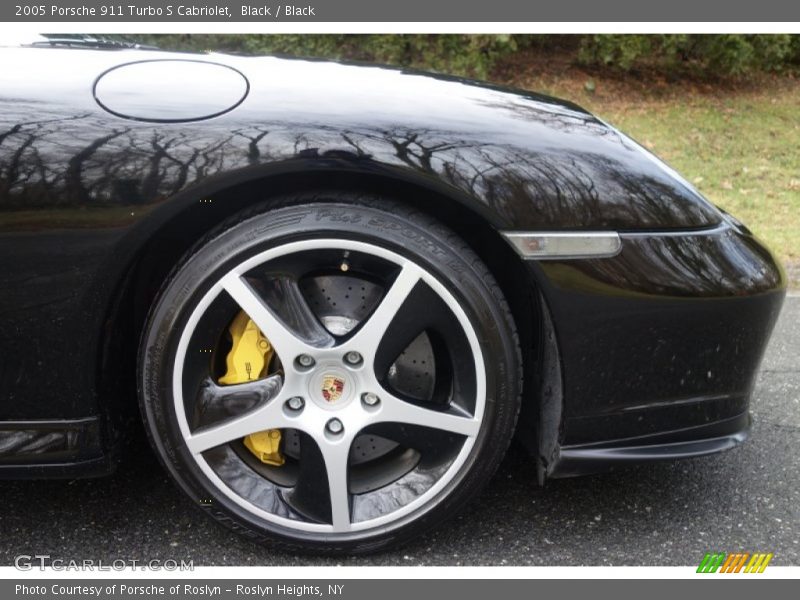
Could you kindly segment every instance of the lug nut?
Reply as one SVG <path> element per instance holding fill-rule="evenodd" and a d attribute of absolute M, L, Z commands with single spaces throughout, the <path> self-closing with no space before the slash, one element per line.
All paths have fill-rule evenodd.
<path fill-rule="evenodd" d="M 362 360 L 361 356 L 358 352 L 354 351 L 350 351 L 345 354 L 344 359 L 347 363 L 351 365 L 355 365 L 359 364 Z"/>
<path fill-rule="evenodd" d="M 286 405 L 290 410 L 295 411 L 299 411 L 303 409 L 305 403 L 303 398 L 298 396 L 288 398 Z"/>
<path fill-rule="evenodd" d="M 333 418 L 328 421 L 326 425 L 326 429 L 333 434 L 339 434 L 345 429 L 342 423 L 338 418 Z"/>
<path fill-rule="evenodd" d="M 299 365 L 303 367 L 308 368 L 312 367 L 316 363 L 313 357 L 304 353 L 303 355 L 298 356 L 296 360 Z"/>
<path fill-rule="evenodd" d="M 380 401 L 379 397 L 375 393 L 371 392 L 367 392 L 362 395 L 362 401 L 365 405 L 370 406 L 376 406 Z"/>

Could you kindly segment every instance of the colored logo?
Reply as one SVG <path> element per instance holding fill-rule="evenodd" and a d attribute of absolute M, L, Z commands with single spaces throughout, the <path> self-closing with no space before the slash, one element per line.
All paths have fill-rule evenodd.
<path fill-rule="evenodd" d="M 322 387 L 322 394 L 325 400 L 330 403 L 335 403 L 343 394 L 345 382 L 342 378 L 334 375 L 326 375 L 323 380 Z"/>
<path fill-rule="evenodd" d="M 773 557 L 773 553 L 734 553 L 728 554 L 722 552 L 718 553 L 706 553 L 697 569 L 696 573 L 763 573 L 766 568 Z"/>

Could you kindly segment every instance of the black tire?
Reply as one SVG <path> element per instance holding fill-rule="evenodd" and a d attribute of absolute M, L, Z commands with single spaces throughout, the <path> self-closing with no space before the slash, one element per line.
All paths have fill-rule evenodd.
<path fill-rule="evenodd" d="M 259 543 L 277 544 L 288 550 L 321 553 L 365 553 L 393 546 L 425 533 L 452 516 L 489 481 L 507 450 L 516 422 L 520 404 L 521 381 L 520 350 L 514 322 L 502 292 L 485 265 L 461 238 L 438 222 L 397 202 L 339 192 L 329 192 L 285 197 L 231 218 L 196 245 L 167 278 L 153 305 L 144 330 L 139 353 L 139 400 L 148 436 L 163 464 L 182 490 L 211 517 L 240 534 Z M 199 301 L 232 266 L 266 249 L 292 242 L 322 238 L 360 241 L 407 258 L 438 280 L 457 302 L 472 327 L 483 354 L 486 393 L 482 419 L 468 455 L 444 486 L 413 510 L 389 523 L 357 531 L 323 532 L 300 530 L 262 518 L 235 501 L 199 467 L 181 431 L 172 385 L 180 336 Z M 182 368 L 179 382 L 189 368 Z M 330 512 L 334 511 L 331 491 Z"/>

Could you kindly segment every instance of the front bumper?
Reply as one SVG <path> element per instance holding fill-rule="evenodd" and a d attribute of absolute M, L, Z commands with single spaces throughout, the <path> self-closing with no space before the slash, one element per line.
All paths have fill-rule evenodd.
<path fill-rule="evenodd" d="M 600 471 L 618 464 L 703 455 L 731 448 L 745 439 L 749 425 L 748 406 L 758 368 L 783 302 L 786 286 L 785 273 L 770 252 L 746 229 L 731 219 L 713 228 L 682 232 L 620 233 L 620 250 L 611 256 L 571 259 L 535 260 L 528 263 L 552 322 L 552 336 L 557 350 L 559 382 L 544 380 L 539 395 L 558 390 L 558 396 L 542 402 L 538 421 L 540 476 L 563 476 Z"/>

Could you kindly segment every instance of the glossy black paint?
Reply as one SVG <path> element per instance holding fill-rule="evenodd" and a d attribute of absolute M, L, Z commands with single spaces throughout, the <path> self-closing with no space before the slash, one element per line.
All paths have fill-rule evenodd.
<path fill-rule="evenodd" d="M 99 417 L 89 417 L 84 419 L 66 420 L 0 421 L 0 478 L 8 477 L 19 478 L 46 476 L 66 477 L 95 475 L 107 472 L 112 465 L 113 456 L 103 446 L 101 436 L 102 425 Z"/>
<path fill-rule="evenodd" d="M 223 115 L 194 122 L 158 123 L 122 118 L 105 110 L 91 93 L 100 74 L 125 64 L 169 59 L 178 66 L 182 57 L 158 52 L 28 48 L 0 49 L 0 305 L 0 420 L 69 419 L 103 415 L 102 446 L 112 449 L 118 436 L 120 407 L 129 405 L 118 369 L 137 342 L 144 306 L 170 265 L 157 264 L 160 257 L 183 253 L 187 237 L 195 239 L 229 214 L 286 189 L 367 186 L 393 192 L 449 222 L 479 223 L 480 235 L 499 237 L 496 230 L 618 230 L 623 232 L 623 251 L 614 258 L 528 263 L 526 285 L 537 288 L 552 317 L 552 327 L 535 338 L 533 354 L 543 351 L 542 336 L 550 334 L 552 351 L 532 396 L 549 398 L 524 435 L 538 426 L 542 469 L 556 475 L 560 448 L 697 426 L 745 413 L 753 378 L 783 297 L 784 277 L 771 255 L 747 232 L 710 205 L 681 178 L 623 135 L 573 104 L 460 80 L 383 68 L 264 58 L 214 56 L 190 58 L 234 68 L 248 79 L 249 91 L 239 105 Z M 153 99 L 149 94 L 142 106 L 151 111 Z"/>

